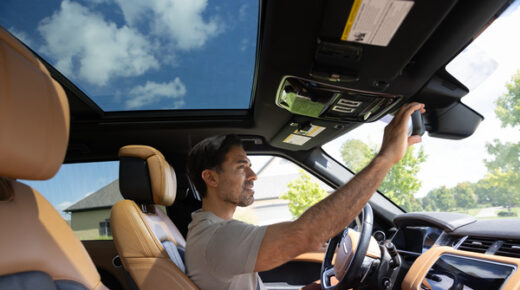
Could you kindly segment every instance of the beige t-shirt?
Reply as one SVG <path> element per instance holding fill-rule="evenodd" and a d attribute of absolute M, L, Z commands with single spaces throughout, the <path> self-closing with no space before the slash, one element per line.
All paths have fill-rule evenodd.
<path fill-rule="evenodd" d="M 187 273 L 190 279 L 201 289 L 266 289 L 254 269 L 259 248 L 265 233 L 266 227 L 260 227 L 234 220 L 223 220 L 212 213 L 198 210 L 192 214 L 192 221 L 189 225 L 185 251 Z"/>

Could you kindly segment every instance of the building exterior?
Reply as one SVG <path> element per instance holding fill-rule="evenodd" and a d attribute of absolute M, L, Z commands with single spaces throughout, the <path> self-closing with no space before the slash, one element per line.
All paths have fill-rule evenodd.
<path fill-rule="evenodd" d="M 118 201 L 123 199 L 123 198 L 119 190 L 119 185 L 118 180 L 116 180 L 80 200 L 64 210 L 66 212 L 70 213 L 70 223 L 73 230 L 78 237 L 83 240 L 111 239 L 110 224 L 109 220 L 111 207 Z"/>

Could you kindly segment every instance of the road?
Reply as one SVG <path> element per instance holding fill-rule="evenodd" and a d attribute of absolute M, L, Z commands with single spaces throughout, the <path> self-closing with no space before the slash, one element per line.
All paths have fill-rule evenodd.
<path fill-rule="evenodd" d="M 476 216 L 476 218 L 480 218 L 495 217 L 497 216 L 497 211 L 502 209 L 502 207 L 488 207 L 490 208 L 485 208 L 481 209 L 479 213 Z"/>

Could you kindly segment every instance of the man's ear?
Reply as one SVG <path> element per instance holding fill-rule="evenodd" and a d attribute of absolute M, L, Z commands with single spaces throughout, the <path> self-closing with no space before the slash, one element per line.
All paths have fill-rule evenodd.
<path fill-rule="evenodd" d="M 208 187 L 217 187 L 218 183 L 218 177 L 216 171 L 211 169 L 204 169 L 201 174 L 202 178 Z"/>

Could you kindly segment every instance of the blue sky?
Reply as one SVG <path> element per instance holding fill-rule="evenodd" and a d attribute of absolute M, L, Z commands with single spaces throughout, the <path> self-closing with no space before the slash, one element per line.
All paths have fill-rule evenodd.
<path fill-rule="evenodd" d="M 258 13 L 258 3 L 253 1 L 155 0 L 144 1 L 134 0 L 99 0 L 29 1 L 1 0 L 0 5 L 0 24 L 22 40 L 71 80 L 106 111 L 152 109 L 249 108 L 255 59 Z"/>
<path fill-rule="evenodd" d="M 62 165 L 58 173 L 51 179 L 43 181 L 35 181 L 23 180 L 23 182 L 33 187 L 48 199 L 51 204 L 57 208 L 60 212 L 74 203 L 105 186 L 118 178 L 119 168 L 119 161 L 113 161 L 111 162 L 98 162 L 88 163 L 66 164 Z"/>

